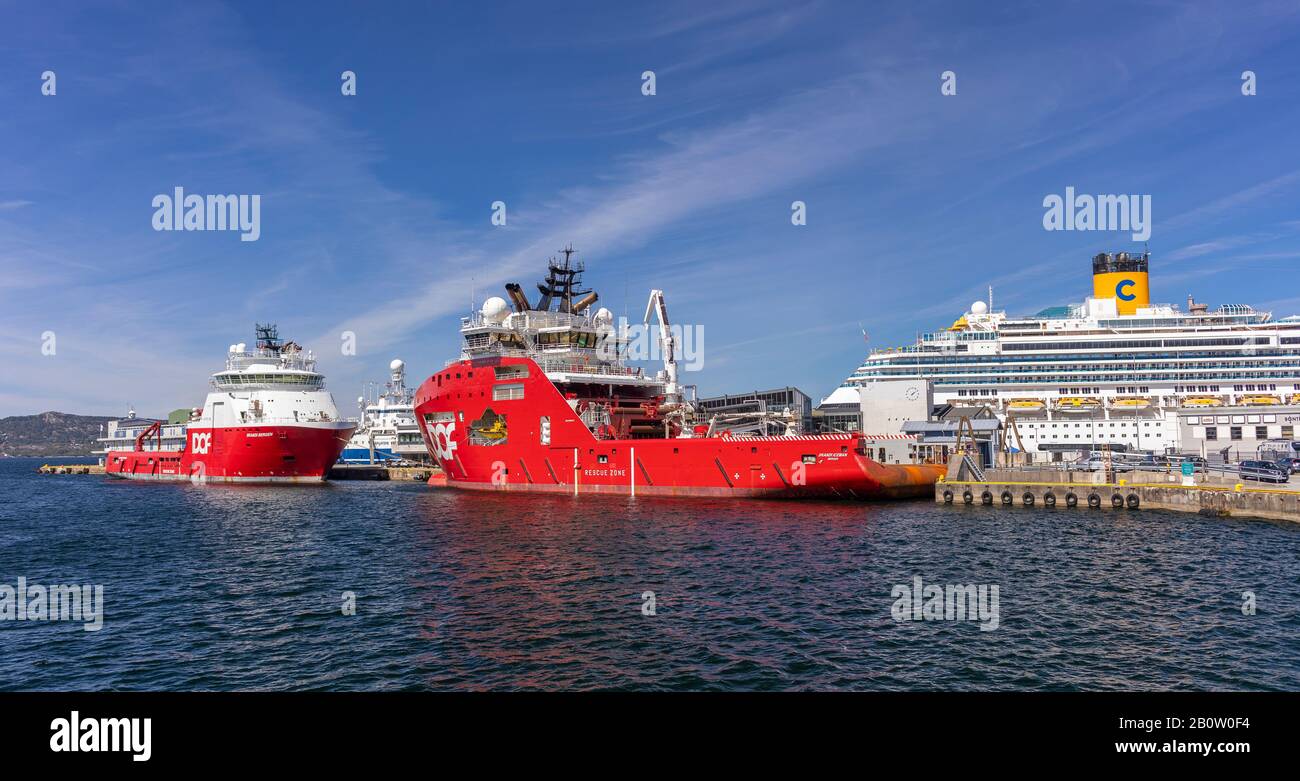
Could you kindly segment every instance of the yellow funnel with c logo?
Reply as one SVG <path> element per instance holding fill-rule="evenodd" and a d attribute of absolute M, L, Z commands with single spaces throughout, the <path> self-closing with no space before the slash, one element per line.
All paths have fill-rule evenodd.
<path fill-rule="evenodd" d="M 1150 297 L 1148 279 L 1148 252 L 1136 257 L 1123 252 L 1114 254 L 1102 253 L 1093 258 L 1093 297 L 1099 299 L 1111 298 L 1116 300 L 1119 315 L 1133 315 L 1138 309 L 1150 306 Z"/>

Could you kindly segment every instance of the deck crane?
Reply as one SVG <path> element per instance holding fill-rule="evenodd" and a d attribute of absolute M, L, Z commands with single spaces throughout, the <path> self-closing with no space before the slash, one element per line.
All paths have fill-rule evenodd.
<path fill-rule="evenodd" d="M 660 344 L 663 356 L 665 381 L 666 379 L 665 401 L 669 403 L 679 403 L 681 399 L 678 385 L 677 366 L 675 354 L 676 341 L 672 333 L 665 303 L 663 291 L 659 289 L 653 289 L 650 293 L 644 319 L 644 324 L 649 325 L 652 312 L 656 314 L 659 323 L 660 335 Z"/>

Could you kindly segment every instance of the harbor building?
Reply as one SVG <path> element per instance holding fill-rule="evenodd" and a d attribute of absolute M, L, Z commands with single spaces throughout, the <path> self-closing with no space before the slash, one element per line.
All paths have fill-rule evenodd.
<path fill-rule="evenodd" d="M 191 410 L 183 408 L 173 411 L 165 421 L 151 418 L 140 418 L 131 407 L 125 417 L 107 421 L 101 428 L 101 435 L 97 439 L 98 447 L 93 454 L 99 456 L 99 463 L 103 465 L 105 453 L 110 450 L 132 449 L 136 438 L 155 424 L 160 424 L 160 439 L 152 437 L 141 445 L 144 450 L 178 450 L 184 447 Z"/>
<path fill-rule="evenodd" d="M 698 404 L 707 415 L 764 415 L 768 413 L 780 413 L 787 410 L 796 418 L 799 432 L 813 432 L 813 410 L 811 397 L 794 387 L 788 386 L 784 388 L 702 398 L 698 400 Z"/>
<path fill-rule="evenodd" d="M 1044 460 L 1063 460 L 1066 453 L 1100 444 L 1147 452 L 1200 451 L 1185 435 L 1183 419 L 1234 415 L 1226 409 L 1247 409 L 1246 415 L 1282 415 L 1281 409 L 1300 405 L 1300 315 L 1278 318 L 1244 304 L 1224 303 L 1213 309 L 1188 295 L 1187 308 L 1150 302 L 1150 254 L 1101 253 L 1092 258 L 1092 295 L 1079 304 L 1047 308 L 1032 316 L 1014 316 L 993 309 L 991 301 L 976 301 L 947 328 L 920 336 L 914 344 L 899 348 L 874 350 L 826 401 L 824 415 L 839 414 L 852 388 L 861 391 L 864 411 L 873 401 L 890 398 L 895 391 L 867 391 L 899 381 L 927 380 L 933 396 L 932 407 L 987 406 L 1003 421 L 1014 418 L 1026 452 Z M 863 430 L 873 428 L 864 412 Z"/>
<path fill-rule="evenodd" d="M 1253 406 L 1224 407 L 1211 410 L 1181 410 L 1177 417 L 1181 452 L 1198 455 L 1213 461 L 1223 460 L 1232 463 L 1261 457 L 1268 458 L 1262 451 L 1291 450 L 1289 443 L 1296 443 L 1296 434 L 1300 429 L 1300 405 L 1288 405 L 1279 407 L 1263 409 Z"/>
<path fill-rule="evenodd" d="M 863 413 L 859 388 L 843 386 L 838 388 L 812 411 L 814 430 L 821 432 L 854 432 L 863 430 Z"/>

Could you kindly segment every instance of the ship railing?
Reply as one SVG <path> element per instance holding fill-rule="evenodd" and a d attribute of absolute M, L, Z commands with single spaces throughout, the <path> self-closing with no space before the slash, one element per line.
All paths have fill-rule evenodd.
<path fill-rule="evenodd" d="M 550 360 L 544 359 L 539 360 L 535 359 L 542 370 L 546 372 L 562 372 L 576 374 L 589 374 L 607 376 L 632 377 L 642 377 L 642 370 L 638 367 L 615 366 L 596 364 L 588 364 L 571 361 Z"/>
<path fill-rule="evenodd" d="M 551 328 L 569 326 L 589 327 L 593 325 L 591 317 L 585 313 L 576 315 L 559 312 L 532 310 L 526 312 L 527 328 Z"/>
<path fill-rule="evenodd" d="M 315 372 L 316 360 L 312 351 L 297 353 L 278 353 L 267 350 L 258 350 L 239 353 L 228 353 L 226 363 L 227 370 L 243 370 L 250 366 L 258 364 L 269 364 L 281 369 Z"/>
<path fill-rule="evenodd" d="M 479 357 L 485 355 L 498 355 L 504 357 L 520 357 L 533 359 L 543 371 L 591 374 L 626 377 L 640 377 L 643 373 L 641 368 L 621 365 L 595 362 L 584 362 L 572 359 L 571 354 L 584 349 L 571 347 L 562 350 L 567 356 L 563 358 L 549 357 L 542 351 L 534 351 L 500 347 L 495 345 L 486 349 L 466 352 L 470 357 Z M 585 352 L 594 355 L 595 351 L 588 348 Z M 445 366 L 451 366 L 456 361 L 447 361 Z"/>
<path fill-rule="evenodd" d="M 461 330 L 488 327 L 497 327 L 521 332 L 525 330 L 567 326 L 571 325 L 584 327 L 593 325 L 593 318 L 589 313 L 571 314 L 561 312 L 537 310 L 526 310 L 523 318 L 515 317 L 511 319 L 512 326 L 507 326 L 503 323 L 490 320 L 477 311 L 461 318 Z"/>
<path fill-rule="evenodd" d="M 219 381 L 214 378 L 208 382 L 212 389 L 223 391 L 321 391 L 325 389 L 324 379 L 316 375 L 315 377 L 306 377 L 303 382 L 287 381 L 267 382 L 263 381 L 253 382 L 243 382 Z"/>

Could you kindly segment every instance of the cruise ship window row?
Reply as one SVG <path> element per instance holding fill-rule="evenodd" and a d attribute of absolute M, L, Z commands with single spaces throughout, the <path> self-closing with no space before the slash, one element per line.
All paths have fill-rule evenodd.
<path fill-rule="evenodd" d="M 1075 363 L 1093 365 L 1100 363 L 1131 365 L 1135 363 L 1158 364 L 1178 363 L 1183 364 L 1199 364 L 1208 361 L 1216 361 L 1223 364 L 1258 363 L 1262 360 L 1271 359 L 1283 364 L 1293 364 L 1300 359 L 1300 355 L 1292 350 L 1256 350 L 1248 354 L 1240 351 L 1161 353 L 1105 354 L 1101 353 L 1085 354 L 1018 355 L 1014 356 L 993 355 L 983 356 L 963 356 L 942 361 L 934 356 L 921 356 L 882 361 L 870 361 L 858 369 L 865 372 L 903 366 L 941 365 L 946 366 L 974 366 L 990 364 L 996 365 L 1071 364 Z"/>
<path fill-rule="evenodd" d="M 1148 339 L 1095 342 L 1080 341 L 1076 342 L 1007 342 L 1002 345 L 1003 351 L 1106 349 L 1124 349 L 1186 347 L 1266 345 L 1271 344 L 1271 337 L 1245 337 L 1186 339 Z"/>
<path fill-rule="evenodd" d="M 969 373 L 930 373 L 897 375 L 901 377 L 932 377 L 937 384 L 950 385 L 1012 383 L 1040 385 L 1077 382 L 1082 379 L 1108 383 L 1121 383 L 1128 382 L 1162 384 L 1173 383 L 1199 383 L 1195 387 L 1190 384 L 1185 386 L 1189 392 L 1205 392 L 1211 384 L 1230 385 L 1239 392 L 1247 389 L 1247 385 L 1255 385 L 1248 390 L 1276 389 L 1263 386 L 1294 380 L 1296 373 L 1263 374 L 1259 373 L 1230 376 L 1214 375 L 1205 376 L 1183 373 L 1159 375 L 1145 374 L 1103 374 L 1095 372 L 1079 372 L 1072 375 L 1031 375 L 1009 374 L 985 375 Z"/>
<path fill-rule="evenodd" d="M 858 380 L 868 380 L 874 377 L 901 377 L 936 376 L 936 381 L 963 382 L 1020 381 L 1042 383 L 1059 381 L 1074 382 L 1085 376 L 1100 381 L 1120 382 L 1127 381 L 1151 381 L 1162 382 L 1186 380 L 1199 382 L 1238 383 L 1245 380 L 1290 380 L 1296 376 L 1296 371 L 1241 371 L 1206 373 L 1170 370 L 1154 370 L 1160 373 L 1149 373 L 1127 372 L 1111 374 L 1106 374 L 1095 368 L 1090 370 L 1080 369 L 1065 374 L 1033 373 L 1016 373 L 1012 370 L 999 372 L 987 371 L 928 371 L 894 372 L 871 376 L 854 378 Z M 969 380 L 958 379 L 965 377 L 973 378 Z"/>

